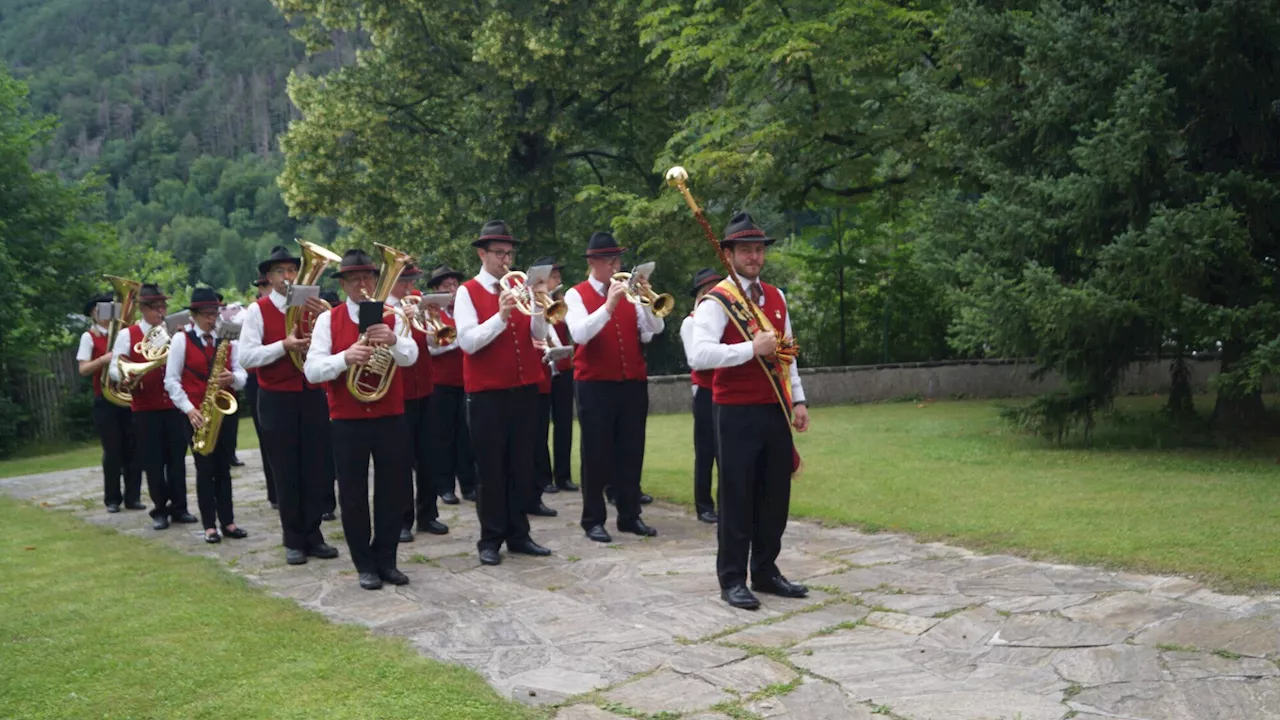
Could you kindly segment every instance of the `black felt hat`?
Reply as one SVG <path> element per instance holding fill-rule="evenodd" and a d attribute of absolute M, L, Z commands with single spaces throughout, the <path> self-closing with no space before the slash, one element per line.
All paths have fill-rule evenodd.
<path fill-rule="evenodd" d="M 399 276 L 399 280 L 416 280 L 424 276 L 423 271 L 415 264 L 410 263 L 410 264 L 406 266 Z"/>
<path fill-rule="evenodd" d="M 609 232 L 597 231 L 592 234 L 589 240 L 587 248 L 584 256 L 588 258 L 599 257 L 610 257 L 620 255 L 626 252 L 626 248 L 619 247 L 614 237 Z"/>
<path fill-rule="evenodd" d="M 446 264 L 441 264 L 432 270 L 430 277 L 427 282 L 427 287 L 432 288 L 436 287 L 446 279 L 451 277 L 457 279 L 460 283 L 464 277 L 462 273 L 453 269 Z"/>
<path fill-rule="evenodd" d="M 193 311 L 210 308 L 219 308 L 224 305 L 222 297 L 211 288 L 201 287 L 193 290 L 189 304 L 187 309 Z"/>
<path fill-rule="evenodd" d="M 699 290 L 706 285 L 719 283 L 724 278 L 710 268 L 702 268 L 694 274 L 692 288 L 689 296 L 696 297 Z"/>
<path fill-rule="evenodd" d="M 472 246 L 478 248 L 487 248 L 489 242 L 494 241 L 506 242 L 516 246 L 520 244 L 520 240 L 515 239 L 504 221 L 500 220 L 491 220 L 484 224 L 477 240 L 473 241 Z"/>
<path fill-rule="evenodd" d="M 323 290 L 318 294 L 319 299 L 323 300 L 329 303 L 330 305 L 335 307 L 340 304 L 340 299 L 337 292 L 332 290 Z"/>
<path fill-rule="evenodd" d="M 532 263 L 531 267 L 550 266 L 555 270 L 561 270 L 563 266 L 558 263 L 553 256 L 542 256 Z"/>
<path fill-rule="evenodd" d="M 145 283 L 140 286 L 137 298 L 138 304 L 147 304 L 166 301 L 170 298 L 160 290 L 157 285 L 150 283 Z"/>
<path fill-rule="evenodd" d="M 375 275 L 379 275 L 379 270 L 371 256 L 361 249 L 350 249 L 345 252 L 338 268 L 331 272 L 331 277 L 341 279 L 346 273 L 353 272 L 372 271 Z"/>
<path fill-rule="evenodd" d="M 265 276 L 272 265 L 280 263 L 291 263 L 300 269 L 301 265 L 301 258 L 292 255 L 286 246 L 282 245 L 277 245 L 272 248 L 267 259 L 261 261 L 258 265 L 258 270 L 261 276 Z"/>
<path fill-rule="evenodd" d="M 84 307 L 84 316 L 92 317 L 97 305 L 104 302 L 114 302 L 114 295 L 111 293 L 101 293 L 89 299 Z"/>
<path fill-rule="evenodd" d="M 742 212 L 734 216 L 726 227 L 723 238 L 720 242 L 721 247 L 727 247 L 739 242 L 760 242 L 770 246 L 777 240 L 766 235 L 765 231 L 756 226 L 748 213 Z"/>
<path fill-rule="evenodd" d="M 260 274 L 259 278 L 253 283 L 254 286 L 259 288 L 271 285 L 270 284 L 270 281 L 266 278 L 265 274 Z"/>

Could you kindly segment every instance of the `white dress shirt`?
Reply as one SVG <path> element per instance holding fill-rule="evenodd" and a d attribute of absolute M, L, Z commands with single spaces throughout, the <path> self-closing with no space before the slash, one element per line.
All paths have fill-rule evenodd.
<path fill-rule="evenodd" d="M 503 320 L 500 313 L 496 313 L 481 324 L 467 288 L 464 284 L 459 288 L 455 297 L 454 316 L 457 327 L 457 343 L 464 353 L 473 355 L 480 351 L 505 331 L 507 327 L 507 321 Z M 492 295 L 498 295 L 494 288 L 500 280 L 483 269 L 474 279 Z M 546 323 L 541 315 L 531 316 L 531 337 L 537 340 L 544 340 L 546 332 Z M 510 312 L 515 313 L 521 312 L 513 308 Z"/>
<path fill-rule="evenodd" d="M 239 341 L 241 356 L 240 361 L 246 369 L 258 368 L 274 363 L 286 354 L 283 339 L 263 346 L 264 321 L 261 309 L 256 301 L 249 305 L 244 314 Z M 282 312 L 286 312 L 286 297 L 273 289 L 268 296 L 272 304 Z"/>
<path fill-rule="evenodd" d="M 109 377 L 117 383 L 122 380 L 118 366 L 120 359 L 129 355 L 132 351 L 131 334 L 128 328 L 119 330 L 112 350 L 114 354 L 109 366 Z M 142 319 L 138 324 L 142 331 L 143 339 L 154 326 Z"/>
<path fill-rule="evenodd" d="M 719 300 L 705 296 L 698 304 L 695 312 L 692 345 L 686 345 L 687 358 L 690 366 L 697 370 L 735 367 L 751 361 L 755 354 L 750 340 L 730 345 L 719 342 L 730 320 Z M 789 366 L 793 403 L 805 402 L 805 397 L 798 369 L 798 362 L 791 362 Z M 781 336 L 792 336 L 791 318 L 788 311 Z M 743 290 L 750 295 L 751 286 L 759 280 L 748 280 L 739 276 Z M 765 310 L 767 299 L 762 299 L 760 304 L 761 310 Z M 786 303 L 785 296 L 779 291 L 785 309 Z"/>
<path fill-rule="evenodd" d="M 76 356 L 76 360 L 82 362 L 93 360 L 93 343 L 92 334 L 103 336 L 107 335 L 107 330 L 95 324 L 87 331 L 81 334 L 78 350 Z"/>
<path fill-rule="evenodd" d="M 680 335 L 686 358 L 687 363 L 693 368 L 693 341 L 695 330 L 695 317 L 689 314 L 682 322 L 680 331 Z M 697 386 L 691 383 L 692 391 L 696 397 Z"/>
<path fill-rule="evenodd" d="M 359 323 L 359 305 L 348 297 L 344 304 L 318 317 L 313 328 L 310 345 L 304 366 L 304 371 L 307 381 L 313 384 L 321 384 L 335 379 L 347 370 L 348 366 L 344 352 L 332 354 L 331 320 L 333 312 L 342 312 L 344 307 L 351 321 Z M 394 321 L 391 327 L 396 336 L 395 343 L 389 348 L 396 365 L 402 367 L 412 366 L 417 360 L 419 352 L 418 346 L 412 336 L 402 336 L 403 322 L 398 316 L 394 316 Z"/>
<path fill-rule="evenodd" d="M 174 336 L 170 342 L 164 378 L 164 386 L 174 406 L 185 414 L 198 407 L 194 402 L 203 402 L 203 398 L 190 399 L 183 387 L 181 381 L 185 366 L 185 354 L 188 337 L 185 332 Z M 238 342 L 232 341 L 229 356 L 228 368 L 234 377 L 231 390 L 243 389 L 247 381 L 247 371 L 240 365 Z M 218 339 L 217 332 L 207 333 L 216 345 Z M 211 377 L 207 379 L 211 383 L 216 383 L 216 378 Z M 197 327 L 195 331 L 198 336 L 204 334 Z"/>
<path fill-rule="evenodd" d="M 563 298 L 567 308 L 565 320 L 574 343 L 580 345 L 588 342 L 600 332 L 612 317 L 607 305 L 602 305 L 595 311 L 588 314 L 583 300 L 576 287 L 567 290 Z M 624 297 L 619 303 L 619 309 L 625 305 L 632 305 L 637 316 L 637 324 L 642 344 L 650 342 L 655 334 L 662 332 L 666 326 L 664 320 L 656 316 L 649 307 L 632 303 Z M 602 298 L 607 298 L 609 285 L 591 276 L 588 282 Z"/>
<path fill-rule="evenodd" d="M 455 341 L 443 346 L 433 343 L 429 343 L 429 354 L 434 357 L 445 353 L 459 350 L 459 342 Z M 452 318 L 455 315 L 446 308 L 440 308 L 439 312 Z"/>

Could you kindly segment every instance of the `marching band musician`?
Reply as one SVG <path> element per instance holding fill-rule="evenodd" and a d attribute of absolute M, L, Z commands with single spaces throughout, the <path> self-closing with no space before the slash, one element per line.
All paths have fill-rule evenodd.
<path fill-rule="evenodd" d="M 551 469 L 551 458 L 547 457 L 547 470 L 539 475 L 545 493 L 555 493 L 561 491 L 575 492 L 580 488 L 571 480 L 571 459 L 573 432 L 573 409 L 574 395 L 572 361 L 572 352 L 550 365 L 551 384 L 547 406 L 539 409 L 541 419 L 545 414 L 548 427 L 554 423 L 552 442 L 554 453 L 554 470 Z M 547 282 L 547 287 L 553 289 L 560 286 L 562 281 L 561 266 L 550 255 L 535 261 L 534 266 L 551 265 L 552 270 Z M 562 320 L 552 327 L 560 346 L 571 348 L 572 344 L 566 322 Z"/>
<path fill-rule="evenodd" d="M 411 501 L 411 439 L 405 417 L 404 374 L 418 359 L 418 345 L 411 336 L 403 335 L 403 321 L 396 315 L 390 327 L 385 320 L 367 326 L 361 343 L 360 305 L 355 298 L 372 298 L 379 274 L 372 257 L 360 249 L 347 250 L 332 276 L 338 279 L 348 300 L 317 318 L 304 368 L 308 382 L 323 383 L 328 400 L 343 529 L 362 589 L 379 590 L 385 581 L 400 586 L 410 581 L 396 566 L 396 552 L 405 508 Z M 370 402 L 362 402 L 348 390 L 348 368 L 368 363 L 378 345 L 387 347 L 397 367 L 385 396 Z M 369 491 L 369 458 L 374 460 L 372 529 L 370 524 Z"/>
<path fill-rule="evenodd" d="M 720 513 L 718 531 L 717 571 L 722 597 L 732 607 L 755 610 L 761 603 L 746 586 L 749 558 L 752 589 L 785 597 L 805 597 L 807 587 L 787 581 L 776 565 L 788 516 L 791 481 L 796 457 L 789 424 L 802 433 L 809 423 L 804 393 L 795 362 L 775 374 L 768 369 L 776 364 L 777 330 L 787 337 L 793 333 L 784 295 L 775 287 L 758 280 L 765 263 L 765 248 L 774 242 L 746 213 L 739 213 L 729 223 L 719 246 L 729 251 L 731 263 L 745 292 L 760 310 L 764 320 L 757 334 L 752 331 L 758 322 L 733 283 L 726 279 L 706 294 L 696 307 L 690 365 L 696 370 L 715 370 L 712 390 L 718 455 Z M 791 417 L 779 403 L 791 401 Z"/>
<path fill-rule="evenodd" d="M 399 543 L 413 542 L 412 528 L 416 514 L 418 531 L 438 535 L 448 534 L 449 527 L 439 521 L 436 489 L 430 466 L 432 429 L 430 399 L 433 392 L 433 361 L 428 350 L 434 340 L 425 333 L 411 328 L 411 334 L 418 348 L 417 360 L 413 366 L 402 371 L 404 392 L 404 413 L 408 426 L 412 446 L 411 457 L 416 482 L 410 488 L 411 497 L 415 488 L 417 492 L 416 506 L 412 500 L 406 505 Z M 419 294 L 412 286 L 424 275 L 416 265 L 411 264 L 405 267 L 389 294 L 386 303 L 390 308 L 403 308 L 402 298 L 412 293 Z M 418 307 L 420 312 L 426 312 L 425 308 Z"/>
<path fill-rule="evenodd" d="M 616 502 L 618 531 L 653 537 L 658 533 L 641 519 L 641 482 L 648 403 L 647 371 L 642 347 L 666 326 L 648 307 L 626 301 L 627 284 L 611 279 L 621 268 L 621 256 L 625 251 L 608 232 L 596 232 L 590 237 L 586 253 L 591 276 L 565 293 L 568 329 L 575 344 L 574 366 L 583 459 L 583 505 L 581 525 L 590 540 L 607 543 L 613 540 L 604 527 L 607 517 L 603 485 L 610 484 Z"/>
<path fill-rule="evenodd" d="M 477 545 L 481 564 L 496 565 L 502 561 L 498 550 L 505 541 L 508 551 L 543 557 L 552 553 L 532 540 L 525 510 L 534 483 L 537 416 L 537 386 L 542 377 L 541 362 L 545 324 L 540 316 L 529 317 L 517 309 L 515 294 L 499 282 L 512 264 L 518 243 L 502 220 L 486 222 L 473 244 L 483 265 L 476 277 L 462 284 L 455 297 L 457 341 L 464 354 L 463 370 L 472 447 L 484 450 L 476 454 L 478 485 L 477 509 L 482 533 Z"/>
<path fill-rule="evenodd" d="M 454 505 L 460 503 L 454 491 L 456 482 L 465 500 L 476 501 L 476 485 L 475 467 L 467 421 L 462 354 L 456 341 L 445 345 L 437 343 L 430 346 L 434 373 L 434 388 L 431 396 L 433 443 L 431 470 L 435 477 L 436 492 L 444 503 Z M 451 294 L 450 306 L 439 310 L 440 322 L 457 330 L 454 315 L 454 299 L 464 275 L 443 263 L 435 268 L 427 282 L 428 291 Z"/>
<path fill-rule="evenodd" d="M 278 503 L 271 465 L 267 457 L 258 408 L 259 383 L 258 378 L 258 368 L 247 369 L 247 382 L 243 393 L 249 408 L 258 441 L 269 502 L 273 510 L 278 510 Z M 257 300 L 267 296 L 271 293 L 271 284 L 265 275 L 261 274 L 254 284 L 257 289 Z"/>
<path fill-rule="evenodd" d="M 694 436 L 694 490 L 695 508 L 698 519 L 703 522 L 714 523 L 718 521 L 712 489 L 712 468 L 716 461 L 715 453 L 716 441 L 712 414 L 714 370 L 693 370 L 691 374 L 693 397 L 692 407 Z M 710 268 L 703 268 L 694 275 L 691 293 L 695 299 L 695 308 L 709 290 L 723 279 Z M 688 364 L 693 367 L 694 312 L 690 312 L 689 316 L 682 322 L 680 333 Z"/>
<path fill-rule="evenodd" d="M 168 529 L 171 521 L 181 523 L 196 523 L 198 518 L 188 512 L 185 458 L 187 420 L 174 407 L 164 387 L 164 372 L 160 366 L 145 374 L 131 389 L 131 410 L 139 444 L 141 461 L 154 507 L 150 512 L 155 530 Z M 145 358 L 134 350 L 153 328 L 164 324 L 168 298 L 154 283 L 141 285 L 137 298 L 141 312 L 140 322 L 117 334 L 109 374 L 118 383 L 122 378 L 119 365 L 121 361 L 143 362 Z"/>
<path fill-rule="evenodd" d="M 216 326 L 223 299 L 208 287 L 193 290 L 188 309 L 192 317 L 194 328 L 174 336 L 170 343 L 164 379 L 164 386 L 172 403 L 189 420 L 188 443 L 193 442 L 194 433 L 213 419 L 203 415 L 202 406 L 210 382 L 233 393 L 245 385 L 248 373 L 240 366 L 238 343 L 218 337 Z M 235 448 L 227 442 L 237 418 L 230 414 L 220 424 L 217 436 L 208 439 L 216 445 L 209 455 L 193 452 L 196 471 L 197 502 L 207 544 L 221 542 L 217 526 L 220 520 L 222 535 L 237 539 L 247 537 L 247 532 L 235 525 L 232 505 L 231 460 Z M 229 342 L 227 365 L 216 378 L 211 376 L 219 345 Z"/>
<path fill-rule="evenodd" d="M 338 550 L 325 542 L 320 526 L 326 498 L 326 480 L 331 494 L 333 484 L 326 459 L 331 447 L 325 391 L 306 380 L 287 353 L 305 350 L 311 341 L 297 332 L 286 334 L 287 293 L 300 268 L 301 259 L 291 255 L 285 246 L 275 246 L 257 268 L 271 284 L 271 291 L 246 310 L 240 337 L 242 367 L 256 369 L 259 385 L 257 404 L 263 445 L 275 485 L 287 563 L 304 565 L 310 557 L 329 559 L 338 557 Z M 324 304 L 310 297 L 305 308 L 312 313 L 325 312 Z"/>
<path fill-rule="evenodd" d="M 102 462 L 104 485 L 104 503 L 109 513 L 119 513 L 121 504 L 131 510 L 147 509 L 140 499 L 142 470 L 138 457 L 131 408 L 117 406 L 102 395 L 103 370 L 108 368 L 114 355 L 107 346 L 109 319 L 97 315 L 99 303 L 112 303 L 115 297 L 109 293 L 92 298 L 86 305 L 83 313 L 93 321 L 90 328 L 82 334 L 76 357 L 81 377 L 92 377 L 94 393 L 93 420 L 103 449 Z M 123 494 L 120 486 L 123 479 Z"/>
<path fill-rule="evenodd" d="M 337 477 L 332 451 L 324 453 L 325 480 L 323 484 L 322 521 L 328 522 L 337 520 Z M 342 302 L 335 290 L 321 290 L 319 296 L 330 308 L 338 306 Z"/>

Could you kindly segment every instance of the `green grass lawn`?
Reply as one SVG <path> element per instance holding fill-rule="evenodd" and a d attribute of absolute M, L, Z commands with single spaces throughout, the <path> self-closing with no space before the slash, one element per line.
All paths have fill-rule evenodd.
<path fill-rule="evenodd" d="M 361 628 L 335 625 L 287 600 L 270 597 L 215 565 L 156 544 L 89 525 L 68 514 L 46 511 L 0 497 L 0 718 L 424 718 L 494 720 L 534 717 L 534 713 L 502 699 L 475 672 L 421 658 L 402 641 L 374 637 Z"/>
<path fill-rule="evenodd" d="M 927 540 L 946 540 L 974 550 L 1011 551 L 1030 557 L 1153 572 L 1190 575 L 1230 590 L 1280 588 L 1280 473 L 1275 452 L 1202 449 L 1156 450 L 1139 417 L 1100 426 L 1094 449 L 1061 448 L 1007 429 L 993 402 L 939 402 L 866 405 L 813 409 L 811 431 L 797 436 L 806 467 L 793 484 L 791 515 L 857 526 L 865 530 L 903 531 Z M 662 498 L 692 505 L 691 419 L 682 415 L 649 418 L 644 490 Z M 1157 410 L 1158 399 L 1123 399 L 1120 407 L 1136 413 Z"/>

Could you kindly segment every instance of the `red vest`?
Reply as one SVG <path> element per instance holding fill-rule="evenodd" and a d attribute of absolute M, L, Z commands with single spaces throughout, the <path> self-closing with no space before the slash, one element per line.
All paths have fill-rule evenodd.
<path fill-rule="evenodd" d="M 434 385 L 438 386 L 463 387 L 464 383 L 463 371 L 464 359 L 460 349 L 455 349 L 433 357 Z M 440 317 L 443 324 L 456 329 L 456 321 L 451 315 L 441 312 Z"/>
<path fill-rule="evenodd" d="M 173 409 L 174 407 L 163 385 L 165 367 L 163 363 L 159 367 L 146 374 L 143 378 L 131 391 L 132 400 L 130 408 L 134 411 L 153 411 Z M 141 362 L 145 359 L 135 351 L 136 345 L 143 340 L 144 334 L 139 324 L 128 327 L 130 350 L 124 359 L 135 362 Z"/>
<path fill-rule="evenodd" d="M 181 384 L 190 402 L 199 408 L 206 394 L 209 371 L 216 353 L 216 346 L 197 347 L 196 342 L 192 340 L 191 333 L 184 333 L 186 345 L 183 371 L 181 377 Z M 228 353 L 227 370 L 231 367 L 233 361 L 231 356 L 234 352 L 234 346 Z"/>
<path fill-rule="evenodd" d="M 533 347 L 529 317 L 513 309 L 508 318 L 506 329 L 475 354 L 464 354 L 463 363 L 464 388 L 467 393 L 509 389 L 541 383 L 541 353 Z M 464 283 L 481 324 L 499 312 L 499 295 L 490 292 L 473 279 Z"/>
<path fill-rule="evenodd" d="M 102 356 L 108 352 L 107 341 L 107 337 L 89 330 L 88 332 L 92 345 L 92 355 L 91 360 L 95 360 Z M 93 374 L 92 379 L 94 394 L 99 397 L 102 395 L 101 381 L 102 375 L 101 369 Z"/>
<path fill-rule="evenodd" d="M 433 359 L 429 352 L 429 347 L 426 334 L 411 328 L 411 334 L 419 349 L 419 358 L 413 366 L 397 370 L 397 375 L 403 375 L 404 391 L 404 400 L 416 400 L 429 396 L 433 391 L 434 382 L 433 373 Z"/>
<path fill-rule="evenodd" d="M 713 385 L 713 403 L 725 405 L 772 405 L 778 403 L 771 381 L 761 364 L 754 356 L 745 363 L 734 367 L 715 369 Z M 760 282 L 765 297 L 762 311 L 779 334 L 783 332 L 787 319 L 787 310 L 781 294 L 774 286 Z M 732 322 L 728 322 L 720 341 L 725 344 L 735 344 L 749 340 L 740 334 Z"/>
<path fill-rule="evenodd" d="M 296 367 L 287 351 L 284 356 L 267 365 L 256 368 L 260 388 L 275 392 L 300 392 L 306 389 L 312 389 L 316 386 L 306 382 L 304 374 Z M 263 333 L 261 345 L 266 346 L 285 339 L 285 313 L 279 310 L 271 301 L 270 294 L 258 299 L 257 303 L 263 319 Z"/>
<path fill-rule="evenodd" d="M 330 419 L 335 420 L 371 419 L 402 414 L 404 410 L 404 395 L 403 378 L 406 368 L 398 367 L 394 373 L 389 390 L 383 398 L 375 402 L 367 403 L 356 400 L 347 390 L 347 371 L 325 384 L 328 401 Z M 328 313 L 331 320 L 331 352 L 335 355 L 343 352 L 359 339 L 359 324 L 351 319 L 346 303 L 341 303 Z"/>
<path fill-rule="evenodd" d="M 576 345 L 574 354 L 575 380 L 602 381 L 647 380 L 647 369 L 641 346 L 636 309 L 629 301 L 620 301 L 607 323 L 589 342 Z M 588 314 L 593 313 L 605 304 L 606 298 L 601 296 L 588 280 L 575 286 Z"/>
<path fill-rule="evenodd" d="M 696 370 L 691 371 L 691 376 L 692 384 L 697 387 L 707 389 L 713 389 L 713 381 L 715 373 L 714 369 Z M 690 318 L 695 317 L 692 311 L 689 315 Z"/>
<path fill-rule="evenodd" d="M 571 344 L 571 337 L 565 321 L 555 325 L 554 328 L 562 346 L 567 346 Z M 560 360 L 556 362 L 556 369 L 562 373 L 570 370 L 573 366 L 573 354 L 568 354 Z"/>

